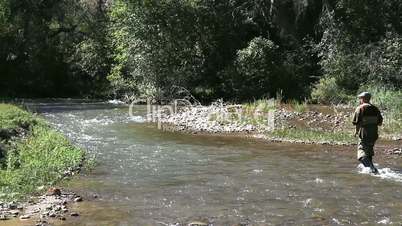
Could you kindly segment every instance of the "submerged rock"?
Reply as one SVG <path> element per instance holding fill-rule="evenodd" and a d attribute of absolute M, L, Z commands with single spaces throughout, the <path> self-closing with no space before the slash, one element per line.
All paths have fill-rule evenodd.
<path fill-rule="evenodd" d="M 190 223 L 189 222 L 188 226 L 208 226 L 209 224 L 205 222 L 197 221 L 195 221 Z"/>
<path fill-rule="evenodd" d="M 79 213 L 75 212 L 72 212 L 70 215 L 70 216 L 77 217 L 79 216 Z"/>
<path fill-rule="evenodd" d="M 20 216 L 20 220 L 23 220 L 28 219 L 32 216 L 28 214 L 29 215 L 24 215 Z"/>
<path fill-rule="evenodd" d="M 392 155 L 402 155 L 402 148 L 396 148 L 392 149 L 389 149 L 385 151 L 387 153 L 385 154 Z"/>
<path fill-rule="evenodd" d="M 83 201 L 83 200 L 81 196 L 77 196 L 79 197 L 74 198 L 74 202 L 79 202 Z"/>

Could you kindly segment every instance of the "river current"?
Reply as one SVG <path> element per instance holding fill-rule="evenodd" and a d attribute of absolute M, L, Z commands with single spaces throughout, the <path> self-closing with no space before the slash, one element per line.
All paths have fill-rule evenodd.
<path fill-rule="evenodd" d="M 34 103 L 29 106 L 40 113 L 74 142 L 88 150 L 90 156 L 95 156 L 97 161 L 94 170 L 81 176 L 70 183 L 70 187 L 88 195 L 97 194 L 98 198 L 78 205 L 81 216 L 76 219 L 66 221 L 63 225 L 184 225 L 196 221 L 207 222 L 213 225 L 402 225 L 402 191 L 401 160 L 382 161 L 379 167 L 382 174 L 377 177 L 369 175 L 366 170 L 357 165 L 354 151 L 343 151 L 338 147 L 265 142 L 235 137 L 195 135 L 160 131 L 155 124 L 145 122 L 146 106 L 135 106 L 133 116 L 128 116 L 128 107 L 105 103 L 85 103 L 77 101 L 60 101 L 62 102 Z"/>

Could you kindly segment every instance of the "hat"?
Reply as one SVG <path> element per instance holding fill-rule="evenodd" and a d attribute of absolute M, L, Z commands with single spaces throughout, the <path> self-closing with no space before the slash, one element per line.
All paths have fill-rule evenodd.
<path fill-rule="evenodd" d="M 368 92 L 363 92 L 359 94 L 358 97 L 361 98 L 371 98 L 371 94 Z"/>

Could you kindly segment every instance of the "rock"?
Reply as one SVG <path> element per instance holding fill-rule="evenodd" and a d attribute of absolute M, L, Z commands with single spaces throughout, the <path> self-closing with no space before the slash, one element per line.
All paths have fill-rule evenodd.
<path fill-rule="evenodd" d="M 16 216 L 21 212 L 18 210 L 10 210 L 9 213 L 14 216 Z"/>
<path fill-rule="evenodd" d="M 392 149 L 389 149 L 385 151 L 387 153 L 385 154 L 394 155 L 402 155 L 402 149 L 396 148 Z"/>
<path fill-rule="evenodd" d="M 48 216 L 53 218 L 57 216 L 55 212 L 51 211 L 53 212 L 50 212 Z"/>
<path fill-rule="evenodd" d="M 23 220 L 28 219 L 32 216 L 28 215 L 22 215 L 21 217 L 20 215 L 20 220 Z"/>
<path fill-rule="evenodd" d="M 83 200 L 81 196 L 77 196 L 79 197 L 74 198 L 74 202 L 79 202 L 83 201 Z"/>
<path fill-rule="evenodd" d="M 8 220 L 8 218 L 4 215 L 0 215 L 0 220 Z"/>
<path fill-rule="evenodd" d="M 72 212 L 70 215 L 70 216 L 77 217 L 80 215 L 76 212 Z"/>
<path fill-rule="evenodd" d="M 14 210 L 18 208 L 18 206 L 15 202 L 11 202 L 8 204 L 8 208 L 12 210 Z"/>
<path fill-rule="evenodd" d="M 57 205 L 52 209 L 55 211 L 60 211 L 62 209 L 61 206 Z"/>
<path fill-rule="evenodd" d="M 210 224 L 203 222 L 199 221 L 195 221 L 190 223 L 189 222 L 188 226 L 207 226 Z"/>
<path fill-rule="evenodd" d="M 65 221 L 67 219 L 63 216 L 62 215 L 59 219 L 63 221 Z"/>
<path fill-rule="evenodd" d="M 48 196 L 60 196 L 61 194 L 61 190 L 58 188 L 50 187 L 52 188 L 49 188 L 46 194 Z"/>

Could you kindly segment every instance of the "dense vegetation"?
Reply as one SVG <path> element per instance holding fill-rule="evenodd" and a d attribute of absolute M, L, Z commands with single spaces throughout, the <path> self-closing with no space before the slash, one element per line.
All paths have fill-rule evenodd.
<path fill-rule="evenodd" d="M 243 101 L 280 95 L 286 99 L 310 100 L 323 103 L 335 103 L 346 102 L 363 87 L 394 89 L 396 93 L 402 86 L 402 28 L 401 22 L 402 0 L 283 0 L 279 1 L 249 0 L 47 0 L 38 1 L 18 0 L 0 0 L 0 95 L 7 97 L 117 97 L 134 98 L 153 97 L 157 100 L 172 97 L 176 92 L 175 87 L 184 87 L 200 100 L 209 101 L 218 98 L 236 101 Z"/>
<path fill-rule="evenodd" d="M 15 106 L 6 104 L 0 104 L 0 200 L 20 198 L 29 193 L 39 191 L 44 186 L 51 185 L 61 179 L 67 173 L 79 166 L 82 162 L 84 152 L 80 149 L 73 146 L 62 134 L 51 129 L 44 120 L 34 115 Z"/>

